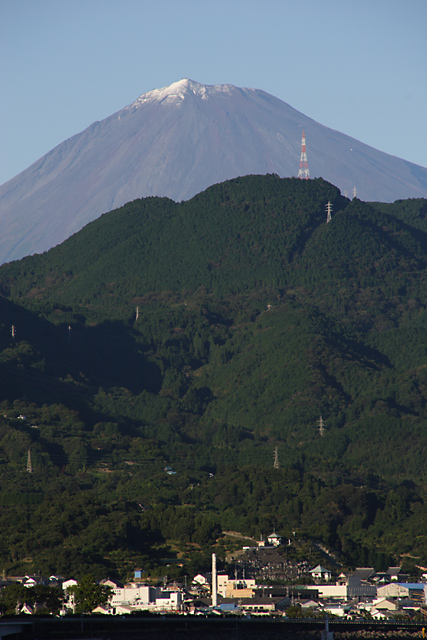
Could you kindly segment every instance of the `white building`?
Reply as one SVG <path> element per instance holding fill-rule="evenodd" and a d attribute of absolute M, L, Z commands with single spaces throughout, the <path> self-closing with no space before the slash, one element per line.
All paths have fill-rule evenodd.
<path fill-rule="evenodd" d="M 345 584 L 336 584 L 334 585 L 311 585 L 306 587 L 307 590 L 317 591 L 319 598 L 331 599 L 348 600 L 348 586 Z"/>
<path fill-rule="evenodd" d="M 223 598 L 231 598 L 235 597 L 242 598 L 252 598 L 255 594 L 254 590 L 256 587 L 256 583 L 255 579 L 242 579 L 236 580 L 230 579 L 227 574 L 219 574 L 217 577 L 217 591 Z"/>
<path fill-rule="evenodd" d="M 120 613 L 140 610 L 163 611 L 176 611 L 181 609 L 183 599 L 181 591 L 177 590 L 165 590 L 147 585 L 135 583 L 130 583 L 121 588 L 119 587 L 113 588 L 113 595 L 109 603 L 113 613 Z"/>
<path fill-rule="evenodd" d="M 67 580 L 62 583 L 62 587 L 65 593 L 67 590 L 67 589 L 73 586 L 77 586 L 78 582 L 77 581 L 73 579 L 68 579 L 70 580 Z"/>
<path fill-rule="evenodd" d="M 211 582 L 209 578 L 210 575 L 211 577 L 211 574 L 207 575 L 202 574 L 198 574 L 193 578 L 192 583 L 193 583 L 197 585 L 206 587 L 210 587 Z"/>
<path fill-rule="evenodd" d="M 397 601 L 393 601 L 386 598 L 378 598 L 374 600 L 372 604 L 374 609 L 381 610 L 396 611 L 399 609 L 399 605 Z M 372 608 L 371 610 L 371 615 L 372 613 Z"/>
<path fill-rule="evenodd" d="M 346 617 L 351 609 L 350 605 L 346 605 L 342 603 L 325 603 L 323 609 L 324 611 L 335 616 L 340 617 Z"/>
<path fill-rule="evenodd" d="M 377 588 L 374 586 L 367 583 L 363 582 L 358 578 L 351 575 L 345 582 L 341 581 L 335 584 L 328 584 L 312 585 L 305 587 L 309 590 L 318 591 L 319 598 L 341 600 L 347 600 L 357 598 L 375 598 L 377 595 Z"/>
<path fill-rule="evenodd" d="M 147 585 L 136 583 L 125 584 L 125 587 L 116 587 L 112 589 L 113 595 L 110 601 L 111 606 L 115 607 L 119 605 L 131 605 L 141 609 L 140 605 L 147 605 L 154 604 L 160 592 L 160 589 Z"/>
<path fill-rule="evenodd" d="M 181 609 L 182 601 L 182 593 L 179 591 L 162 591 L 156 599 L 155 604 L 156 610 L 163 611 L 178 611 Z"/>
<path fill-rule="evenodd" d="M 79 584 L 75 579 L 70 579 L 63 582 L 62 585 L 65 597 L 63 603 L 63 607 L 61 611 L 61 615 L 64 615 L 67 611 L 67 609 L 72 609 L 74 612 L 75 603 L 74 598 L 74 594 L 68 592 L 68 589 Z"/>

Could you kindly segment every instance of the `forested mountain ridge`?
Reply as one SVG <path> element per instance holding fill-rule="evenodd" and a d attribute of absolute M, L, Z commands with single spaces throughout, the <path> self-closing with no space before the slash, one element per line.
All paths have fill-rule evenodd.
<path fill-rule="evenodd" d="M 133 103 L 61 143 L 17 176 L 0 187 L 0 263 L 48 250 L 102 214 L 137 198 L 152 196 L 166 196 L 176 201 L 187 200 L 212 185 L 238 176 L 273 173 L 288 177 L 296 175 L 301 151 L 301 133 L 305 131 L 311 176 L 324 178 L 349 194 L 356 184 L 360 198 L 390 202 L 398 198 L 427 197 L 427 168 L 384 153 L 342 133 L 324 126 L 264 91 L 227 85 L 203 85 L 188 79 L 183 79 L 169 86 L 143 94 Z"/>
<path fill-rule="evenodd" d="M 327 201 L 344 202 L 337 189 L 321 180 L 310 181 L 310 187 L 303 188 L 299 179 L 288 180 L 285 201 L 281 192 L 283 183 L 277 176 L 253 176 L 249 179 L 241 178 L 211 187 L 188 202 L 176 203 L 164 198 L 148 198 L 136 201 L 89 224 L 80 232 L 58 247 L 41 256 L 34 256 L 3 267 L 6 279 L 17 272 L 20 284 L 26 288 L 36 286 L 40 279 L 55 273 L 53 281 L 46 282 L 49 295 L 52 288 L 56 300 L 60 296 L 69 297 L 75 289 L 78 295 L 99 296 L 111 283 L 123 289 L 127 300 L 130 293 L 140 294 L 148 291 L 169 290 L 180 291 L 184 288 L 205 286 L 219 293 L 242 290 L 255 287 L 261 273 L 275 285 L 280 277 L 280 265 L 287 263 L 305 235 L 325 218 L 324 205 Z M 38 264 L 42 270 L 39 275 Z"/>
<path fill-rule="evenodd" d="M 36 561 L 53 572 L 83 566 L 105 573 L 138 561 L 154 569 L 156 562 L 147 559 L 166 542 L 211 544 L 222 528 L 239 528 L 254 535 L 270 530 L 318 537 L 340 550 L 348 563 L 399 561 L 404 552 L 424 563 L 427 559 L 425 462 L 427 377 L 426 327 L 427 201 L 420 199 L 386 204 L 344 199 L 337 188 L 321 180 L 300 181 L 271 175 L 240 178 L 211 187 L 188 202 L 176 203 L 164 198 L 149 198 L 133 202 L 96 220 L 53 250 L 0 267 L 0 373 L 3 382 L 0 426 L 1 526 L 6 545 L 1 561 L 8 569 Z M 281 468 L 273 469 L 273 452 L 277 446 Z M 35 473 L 25 472 L 29 448 Z M 326 203 L 332 203 L 332 221 L 326 225 Z M 319 434 L 319 417 L 324 419 L 325 435 Z M 14 527 L 19 512 L 26 525 Z M 17 492 L 7 492 L 12 480 Z M 60 492 L 68 496 L 65 507 Z"/>

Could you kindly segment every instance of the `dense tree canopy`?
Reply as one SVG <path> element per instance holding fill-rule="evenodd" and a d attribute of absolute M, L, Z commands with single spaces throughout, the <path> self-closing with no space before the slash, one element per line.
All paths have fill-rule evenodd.
<path fill-rule="evenodd" d="M 180 575 L 186 567 L 205 564 L 207 548 L 221 538 L 221 530 L 239 530 L 255 537 L 270 530 L 320 539 L 339 550 L 348 564 L 399 562 L 407 554 L 425 565 L 427 557 L 425 473 L 427 376 L 426 369 L 427 291 L 427 201 L 400 201 L 390 204 L 349 201 L 324 180 L 282 180 L 276 176 L 248 176 L 217 185 L 183 204 L 155 197 L 134 202 L 99 218 L 54 250 L 0 267 L 0 534 L 5 542 L 0 550 L 0 565 L 7 571 L 39 570 L 84 576 L 126 575 L 138 564 L 149 573 Z M 326 203 L 334 205 L 331 223 L 326 224 Z M 273 468 L 274 449 L 278 448 L 279 468 Z M 325 431 L 318 430 L 321 415 Z M 32 473 L 26 472 L 30 456 Z"/>
<path fill-rule="evenodd" d="M 98 583 L 90 574 L 82 576 L 82 577 L 78 582 L 78 584 L 68 588 L 68 592 L 73 595 L 74 603 L 74 608 L 76 613 L 89 613 L 95 609 L 96 607 L 106 605 L 111 597 L 112 591 L 110 587 Z"/>

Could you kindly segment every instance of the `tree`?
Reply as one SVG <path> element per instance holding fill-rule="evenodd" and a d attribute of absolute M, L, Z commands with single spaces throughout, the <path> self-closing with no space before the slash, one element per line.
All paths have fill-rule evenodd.
<path fill-rule="evenodd" d="M 20 583 L 14 583 L 3 588 L 1 592 L 0 603 L 0 609 L 3 614 L 12 615 L 16 613 L 18 604 L 24 604 L 29 598 L 30 594 L 28 589 Z"/>
<path fill-rule="evenodd" d="M 112 595 L 112 591 L 110 587 L 101 585 L 96 582 L 91 575 L 84 575 L 78 584 L 69 588 L 68 592 L 74 595 L 75 611 L 77 613 L 89 613 L 98 606 L 106 605 Z"/>
<path fill-rule="evenodd" d="M 35 603 L 43 606 L 49 613 L 57 614 L 61 608 L 63 593 L 61 587 L 53 587 L 45 585 L 37 585 L 31 589 Z"/>

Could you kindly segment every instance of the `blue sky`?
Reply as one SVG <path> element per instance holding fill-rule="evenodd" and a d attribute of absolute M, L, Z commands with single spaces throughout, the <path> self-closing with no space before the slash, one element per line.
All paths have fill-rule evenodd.
<path fill-rule="evenodd" d="M 231 84 L 265 90 L 321 123 L 354 137 L 384 152 L 427 166 L 427 0 L 0 0 L 0 184 L 13 177 L 58 144 L 130 103 L 143 93 L 187 77 L 204 84 Z"/>

